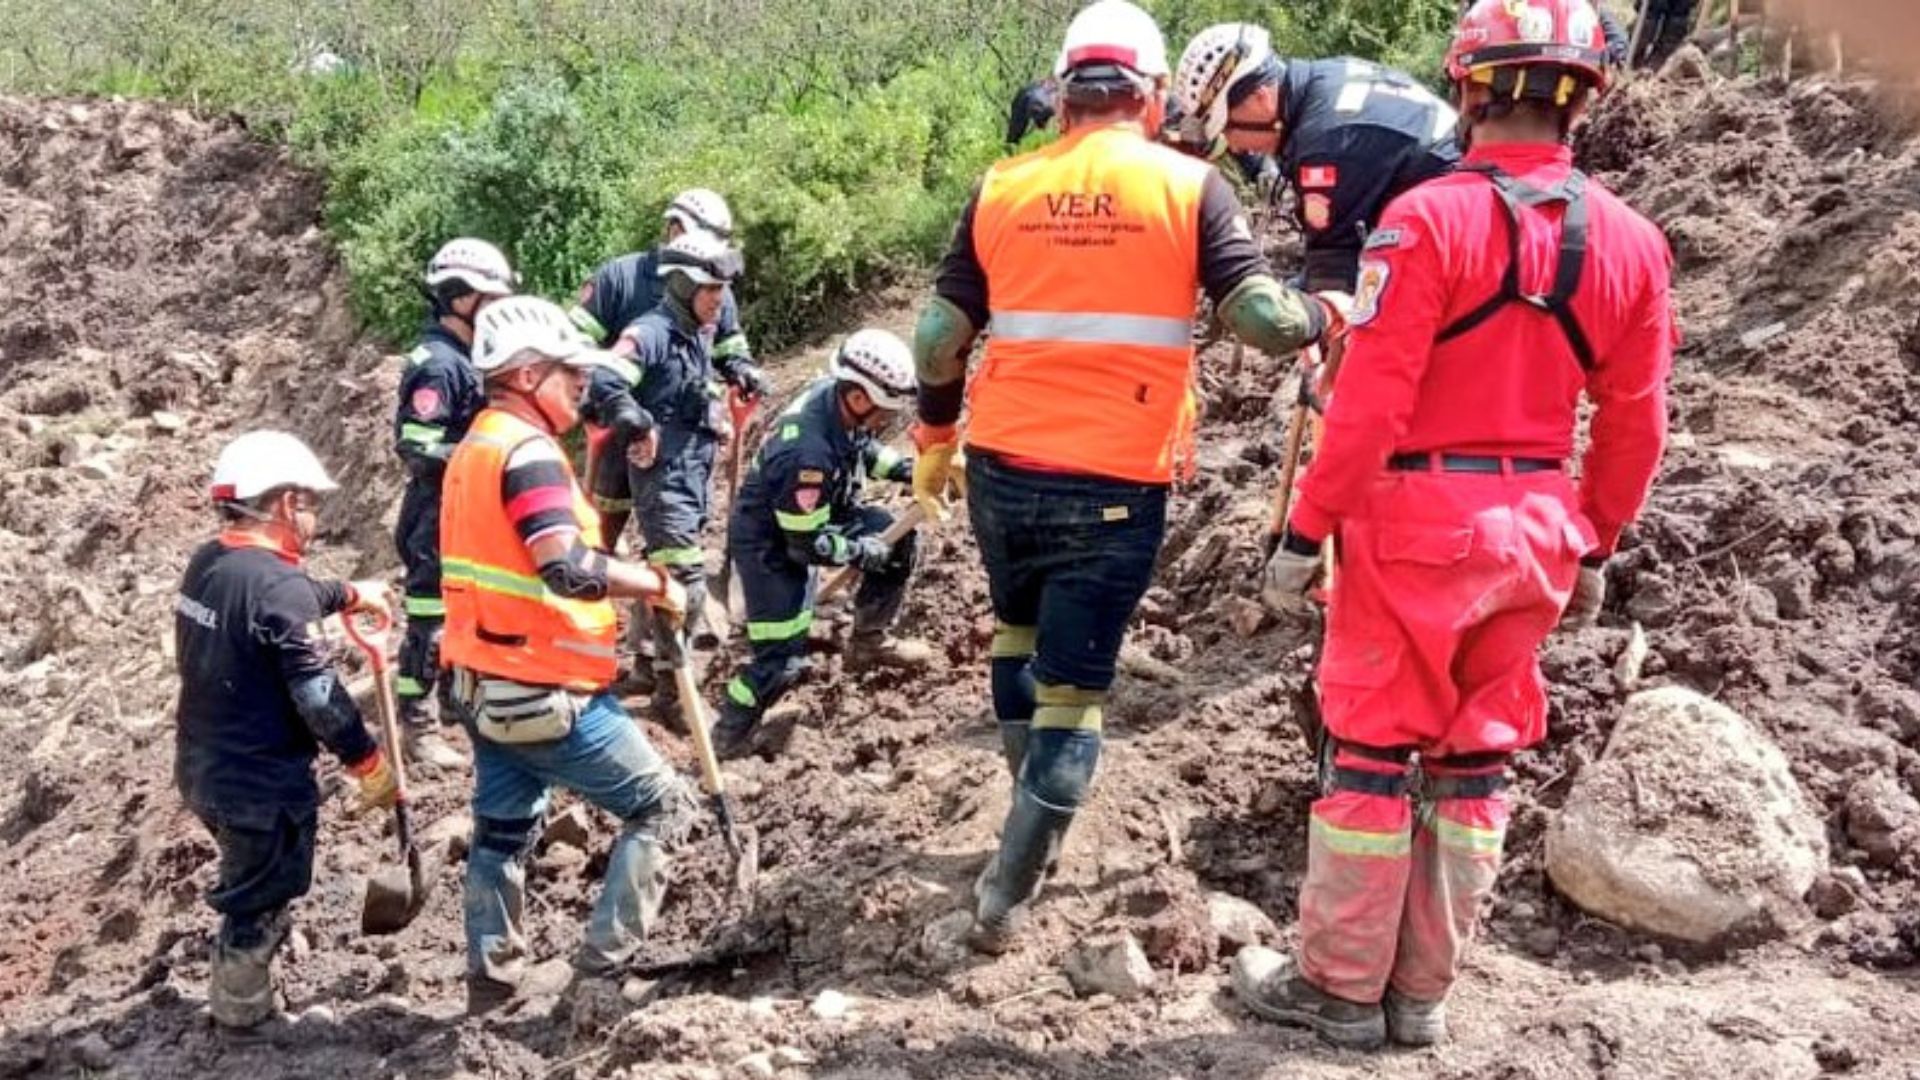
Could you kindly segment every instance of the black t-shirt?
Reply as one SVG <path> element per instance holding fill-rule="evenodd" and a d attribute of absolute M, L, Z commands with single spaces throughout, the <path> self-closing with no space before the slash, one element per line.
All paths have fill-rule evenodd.
<path fill-rule="evenodd" d="M 320 619 L 345 607 L 347 590 L 341 582 L 316 581 L 269 549 L 214 540 L 197 549 L 188 566 L 176 600 L 175 641 L 181 684 L 177 710 L 176 783 L 190 806 L 217 810 L 229 816 L 258 811 L 268 824 L 280 808 L 313 808 L 319 799 L 311 765 L 319 744 L 293 703 L 290 687 L 328 671 L 329 659 L 320 635 Z M 351 724 L 329 749 L 346 762 L 358 762 L 377 748 L 363 724 Z"/>

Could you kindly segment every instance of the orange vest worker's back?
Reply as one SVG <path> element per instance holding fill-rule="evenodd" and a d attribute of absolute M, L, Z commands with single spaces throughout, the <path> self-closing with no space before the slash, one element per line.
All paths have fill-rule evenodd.
<path fill-rule="evenodd" d="M 976 256 L 987 276 L 991 319 L 984 364 L 969 386 L 968 444 L 1064 470 L 1146 483 L 1170 483 L 1181 441 L 1191 422 L 1192 324 L 1199 269 L 1200 201 L 1209 165 L 1154 143 L 1128 127 L 1104 126 L 1076 133 L 1040 150 L 998 163 L 985 175 L 971 232 Z"/>
<path fill-rule="evenodd" d="M 616 675 L 616 617 L 611 602 L 566 599 L 548 590 L 507 513 L 502 490 L 506 462 L 514 449 L 532 439 L 553 440 L 545 432 L 505 411 L 490 408 L 480 413 L 449 461 L 443 485 L 440 534 L 446 621 L 441 651 L 444 664 L 464 666 L 481 674 L 586 693 L 604 689 Z M 586 544 L 600 546 L 598 516 L 581 490 L 563 453 L 558 453 L 573 492 L 573 508 Z"/>

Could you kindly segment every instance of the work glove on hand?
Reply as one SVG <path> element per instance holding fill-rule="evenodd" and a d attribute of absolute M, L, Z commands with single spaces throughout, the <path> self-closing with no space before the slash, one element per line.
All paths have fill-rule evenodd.
<path fill-rule="evenodd" d="M 1593 563 L 1582 561 L 1572 595 L 1562 614 L 1559 624 L 1562 629 L 1579 629 L 1595 625 L 1605 600 L 1606 586 L 1604 563 Z"/>
<path fill-rule="evenodd" d="M 346 771 L 356 779 L 362 807 L 366 809 L 389 809 L 396 804 L 399 792 L 397 778 L 385 754 L 376 748 L 373 753 L 357 763 L 348 766 Z"/>
<path fill-rule="evenodd" d="M 1276 549 L 1264 567 L 1261 583 L 1261 598 L 1268 608 L 1279 615 L 1294 616 L 1309 611 L 1311 604 L 1309 595 L 1321 571 L 1322 561 L 1320 553 L 1301 553 L 1284 541 Z"/>
<path fill-rule="evenodd" d="M 851 564 L 856 566 L 864 572 L 880 571 L 888 565 L 892 556 L 892 547 L 881 536 L 865 536 L 854 540 L 850 544 Z"/>
<path fill-rule="evenodd" d="M 957 430 L 952 426 L 938 427 L 916 424 L 912 430 L 912 437 L 918 452 L 914 460 L 912 481 L 914 498 L 931 520 L 941 522 L 948 520 L 946 493 L 950 484 L 964 498 L 965 492 L 964 456 L 960 454 Z"/>
<path fill-rule="evenodd" d="M 742 360 L 732 364 L 726 375 L 726 381 L 738 390 L 748 399 L 763 398 L 771 392 L 772 388 L 771 382 L 759 368 L 750 362 Z"/>
<path fill-rule="evenodd" d="M 377 613 L 392 618 L 392 607 L 388 584 L 378 580 L 361 580 L 346 583 L 346 611 Z"/>
<path fill-rule="evenodd" d="M 660 583 L 655 591 L 644 596 L 643 601 L 649 608 L 662 614 L 675 623 L 685 618 L 688 612 L 688 595 L 685 585 L 661 568 L 653 567 Z"/>
<path fill-rule="evenodd" d="M 625 455 L 627 462 L 635 468 L 648 469 L 652 467 L 657 459 L 659 448 L 659 433 L 657 427 L 649 427 L 644 434 L 637 435 L 626 447 Z"/>

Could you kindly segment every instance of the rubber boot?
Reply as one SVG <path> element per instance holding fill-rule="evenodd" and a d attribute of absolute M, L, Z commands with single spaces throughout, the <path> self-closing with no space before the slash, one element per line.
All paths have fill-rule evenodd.
<path fill-rule="evenodd" d="M 668 881 L 670 860 L 662 844 L 644 829 L 630 829 L 616 842 L 602 889 L 574 964 L 578 971 L 596 977 L 607 977 L 617 973 L 656 928 Z"/>
<path fill-rule="evenodd" d="M 1422 1001 L 1404 996 L 1389 987 L 1383 1001 L 1388 1036 L 1395 1044 L 1418 1047 L 1430 1046 L 1445 1040 L 1447 1034 L 1446 1001 Z"/>
<path fill-rule="evenodd" d="M 253 1028 L 274 1014 L 274 992 L 272 984 L 272 956 L 278 941 L 271 937 L 260 945 L 243 949 L 216 942 L 212 950 L 209 1004 L 212 1017 L 220 1026 L 236 1029 Z"/>
<path fill-rule="evenodd" d="M 967 941 L 976 951 L 998 956 L 1008 950 L 1050 860 L 1056 859 L 1060 843 L 1073 819 L 1073 812 L 1050 809 L 1024 790 L 1016 790 L 997 853 L 976 889 L 978 895 L 974 922 Z"/>
<path fill-rule="evenodd" d="M 685 718 L 682 712 L 679 688 L 672 664 L 657 660 L 653 662 L 654 684 L 649 696 L 648 713 L 650 719 L 665 728 L 679 732 L 685 732 Z"/>
<path fill-rule="evenodd" d="M 850 638 L 845 657 L 846 668 L 851 671 L 874 670 L 885 668 L 911 671 L 925 669 L 933 659 L 933 651 L 930 645 L 921 640 L 894 638 L 882 630 L 863 629 L 857 626 Z"/>
<path fill-rule="evenodd" d="M 724 760 L 737 758 L 744 755 L 751 745 L 760 717 L 758 710 L 740 704 L 729 698 L 721 703 L 711 734 L 715 755 Z"/>
<path fill-rule="evenodd" d="M 1232 986 L 1235 996 L 1252 1012 L 1274 1022 L 1312 1029 L 1326 1041 L 1341 1048 L 1368 1050 L 1380 1048 L 1386 1041 L 1386 1020 L 1381 1004 L 1351 1002 L 1328 994 L 1311 984 L 1301 973 L 1292 958 L 1268 949 L 1250 946 L 1236 953 L 1232 967 Z"/>

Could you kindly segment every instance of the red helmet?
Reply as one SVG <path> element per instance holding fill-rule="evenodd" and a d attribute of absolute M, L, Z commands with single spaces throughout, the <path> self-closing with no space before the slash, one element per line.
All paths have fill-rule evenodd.
<path fill-rule="evenodd" d="M 1457 84 L 1477 77 L 1485 81 L 1496 68 L 1540 66 L 1567 69 L 1584 76 L 1597 89 L 1604 89 L 1610 80 L 1610 59 L 1600 18 L 1590 0 L 1476 0 L 1461 18 L 1445 61 L 1449 78 Z"/>

